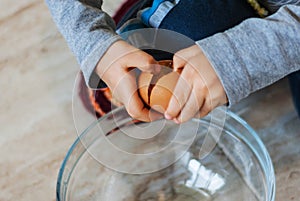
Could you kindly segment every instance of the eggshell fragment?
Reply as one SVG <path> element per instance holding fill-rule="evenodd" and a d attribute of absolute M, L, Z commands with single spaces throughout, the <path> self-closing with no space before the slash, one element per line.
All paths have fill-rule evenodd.
<path fill-rule="evenodd" d="M 172 61 L 168 60 L 158 62 L 162 66 L 161 71 L 159 75 L 155 75 L 148 73 L 142 72 L 139 77 L 138 81 L 139 91 L 140 95 L 144 102 L 146 104 L 155 110 L 162 113 L 166 110 L 176 84 L 179 77 L 179 73 L 172 70 Z"/>

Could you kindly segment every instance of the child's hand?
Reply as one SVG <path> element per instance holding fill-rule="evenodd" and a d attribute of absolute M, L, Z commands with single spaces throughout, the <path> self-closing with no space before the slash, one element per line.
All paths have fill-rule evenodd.
<path fill-rule="evenodd" d="M 144 105 L 141 99 L 139 98 L 136 83 L 135 72 L 131 70 L 136 67 L 143 71 L 148 72 L 154 73 L 159 71 L 160 67 L 152 56 L 130 45 L 124 41 L 117 41 L 107 51 L 99 62 L 96 68 L 96 72 L 100 77 L 108 86 L 111 90 L 114 97 L 124 104 L 129 115 L 136 119 L 143 121 L 151 121 L 162 117 L 162 115 L 153 111 L 149 111 Z"/>
<path fill-rule="evenodd" d="M 179 68 L 183 68 L 179 79 L 177 83 L 165 114 L 165 119 L 173 119 L 177 123 L 185 122 L 191 118 L 197 116 L 203 117 L 216 107 L 227 102 L 227 98 L 223 87 L 213 68 L 197 44 L 176 53 L 173 58 L 174 70 L 178 70 Z"/>

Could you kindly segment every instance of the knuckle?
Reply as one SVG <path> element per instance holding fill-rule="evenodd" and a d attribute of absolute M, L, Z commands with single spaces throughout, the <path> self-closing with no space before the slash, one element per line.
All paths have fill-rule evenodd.
<path fill-rule="evenodd" d="M 177 51 L 174 55 L 174 57 L 181 59 L 183 58 L 184 50 L 181 50 Z"/>
<path fill-rule="evenodd" d="M 176 52 L 173 57 L 174 62 L 180 59 L 181 57 L 180 58 L 180 53 L 178 52 Z"/>
<path fill-rule="evenodd" d="M 141 58 L 145 61 L 143 62 L 150 63 L 154 61 L 154 58 L 149 54 L 145 52 L 141 51 L 140 50 L 138 55 L 137 53 L 137 56 L 140 60 Z"/>
<path fill-rule="evenodd" d="M 146 60 L 150 63 L 153 63 L 155 61 L 154 57 L 146 53 L 145 52 L 145 56 Z"/>
<path fill-rule="evenodd" d="M 138 66 L 141 70 L 149 72 L 152 72 L 154 68 L 154 64 L 156 64 L 156 62 L 154 58 L 152 56 L 145 53 L 141 54 L 137 59 L 138 63 Z"/>
<path fill-rule="evenodd" d="M 176 63 L 180 63 L 184 61 L 183 56 L 182 57 L 181 52 L 176 52 L 173 57 L 173 62 Z"/>

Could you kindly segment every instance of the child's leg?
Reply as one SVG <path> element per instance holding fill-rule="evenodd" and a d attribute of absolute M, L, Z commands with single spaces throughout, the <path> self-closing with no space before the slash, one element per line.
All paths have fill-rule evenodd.
<path fill-rule="evenodd" d="M 300 71 L 296 71 L 298 72 L 295 72 L 289 75 L 289 79 L 291 91 L 293 96 L 293 100 L 299 116 L 300 118 Z"/>
<path fill-rule="evenodd" d="M 165 17 L 162 21 L 159 27 L 177 32 L 182 34 L 196 41 L 212 35 L 219 32 L 222 32 L 238 24 L 244 20 L 251 17 L 258 17 L 254 9 L 246 1 L 236 0 L 200 0 L 202 1 L 194 0 L 189 1 L 181 0 Z"/>

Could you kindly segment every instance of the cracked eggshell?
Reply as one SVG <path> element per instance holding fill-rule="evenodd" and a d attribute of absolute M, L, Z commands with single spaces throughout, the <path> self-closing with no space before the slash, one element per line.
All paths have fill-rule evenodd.
<path fill-rule="evenodd" d="M 152 79 L 154 75 L 150 73 L 148 73 L 142 72 L 139 77 L 138 82 L 139 91 L 140 95 L 144 102 L 146 104 L 152 108 L 153 109 L 161 113 L 164 113 L 168 106 L 169 101 L 172 95 L 178 79 L 179 78 L 179 74 L 178 72 L 170 71 L 172 72 L 163 70 L 162 72 L 166 72 L 168 73 L 162 75 L 156 82 L 157 83 L 150 83 L 153 81 Z M 169 68 L 171 67 L 166 67 L 167 65 L 166 64 L 164 68 Z M 161 63 L 162 65 L 165 63 Z M 152 86 L 152 89 L 148 89 L 151 88 Z M 150 94 L 150 99 L 149 97 Z"/>
<path fill-rule="evenodd" d="M 152 81 L 153 74 L 144 72 L 142 72 L 139 77 L 138 82 L 139 93 L 141 97 L 144 102 L 144 103 L 148 105 L 148 99 L 149 101 L 148 94 L 148 89 L 150 85 L 151 79 Z"/>
<path fill-rule="evenodd" d="M 170 99 L 173 94 L 173 91 L 176 85 L 179 75 L 177 72 L 171 72 L 166 75 L 161 77 L 157 82 L 153 88 L 150 97 L 150 107 L 159 112 L 164 113 L 168 106 Z"/>

